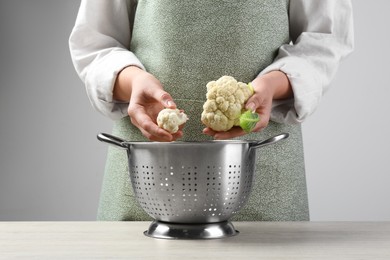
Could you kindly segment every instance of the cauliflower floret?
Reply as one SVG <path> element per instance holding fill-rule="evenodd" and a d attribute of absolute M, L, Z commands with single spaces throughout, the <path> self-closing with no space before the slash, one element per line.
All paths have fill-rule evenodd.
<path fill-rule="evenodd" d="M 171 133 L 175 133 L 179 130 L 179 126 L 185 123 L 188 119 L 187 115 L 183 112 L 178 109 L 171 109 L 165 108 L 159 112 L 157 119 L 157 122 L 158 126 L 166 130 Z"/>
<path fill-rule="evenodd" d="M 253 113 L 253 120 L 251 113 L 245 115 L 247 119 L 249 115 L 250 123 L 249 127 L 245 120 L 246 125 L 242 124 L 243 121 L 240 122 L 240 116 L 245 112 L 244 107 L 246 101 L 253 95 L 254 91 L 250 84 L 239 82 L 234 78 L 230 76 L 223 76 L 216 81 L 212 81 L 207 84 L 207 92 L 206 96 L 207 100 L 203 106 L 204 111 L 202 112 L 201 121 L 207 126 L 216 131 L 227 131 L 236 125 L 240 126 L 246 131 L 251 131 L 258 121 L 259 121 L 258 114 Z"/>

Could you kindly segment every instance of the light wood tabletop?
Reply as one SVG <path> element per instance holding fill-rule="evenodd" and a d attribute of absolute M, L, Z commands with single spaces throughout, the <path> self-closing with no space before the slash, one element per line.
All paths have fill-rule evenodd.
<path fill-rule="evenodd" d="M 232 222 L 240 233 L 236 236 L 221 239 L 201 240 L 172 240 L 158 239 L 147 237 L 143 233 L 149 226 L 149 222 L 0 222 L 0 259 L 172 259 L 292 259 L 390 259 L 390 222 Z"/>

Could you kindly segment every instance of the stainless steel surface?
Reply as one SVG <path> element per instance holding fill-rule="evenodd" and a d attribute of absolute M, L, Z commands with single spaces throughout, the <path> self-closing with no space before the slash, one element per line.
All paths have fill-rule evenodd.
<path fill-rule="evenodd" d="M 177 224 L 157 221 L 153 221 L 150 225 L 148 230 L 144 232 L 145 235 L 150 237 L 164 239 L 212 239 L 223 238 L 237 235 L 239 232 L 235 229 L 233 225 L 230 221 L 226 221 L 217 223 L 201 224 Z"/>
<path fill-rule="evenodd" d="M 276 136 L 270 138 L 263 141 L 250 141 L 250 147 L 253 148 L 258 148 L 271 144 L 275 143 L 281 140 L 285 139 L 289 136 L 288 133 L 283 133 Z"/>
<path fill-rule="evenodd" d="M 105 133 L 101 133 L 97 135 L 98 140 L 104 142 L 114 145 L 115 145 L 121 148 L 127 149 L 128 147 L 125 140 L 121 138 L 111 135 Z"/>
<path fill-rule="evenodd" d="M 275 143 L 288 137 L 288 134 L 282 134 L 261 142 L 256 141 L 231 140 L 196 142 L 172 142 L 168 143 L 152 142 L 131 142 L 106 134 L 98 134 L 98 140 L 127 149 L 130 178 L 136 199 L 144 210 L 157 221 L 179 224 L 193 224 L 218 223 L 227 221 L 238 212 L 246 203 L 251 192 L 255 168 L 256 148 Z"/>

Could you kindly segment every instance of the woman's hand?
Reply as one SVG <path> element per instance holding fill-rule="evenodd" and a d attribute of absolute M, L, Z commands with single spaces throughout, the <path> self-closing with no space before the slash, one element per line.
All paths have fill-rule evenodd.
<path fill-rule="evenodd" d="M 254 89 L 254 94 L 247 100 L 245 108 L 256 112 L 260 115 L 260 119 L 253 131 L 254 132 L 262 131 L 269 123 L 272 104 L 272 100 L 291 98 L 293 94 L 291 86 L 287 77 L 282 71 L 273 71 L 258 77 L 251 82 Z M 212 136 L 216 139 L 228 139 L 248 134 L 239 127 L 234 127 L 230 130 L 225 132 L 216 132 L 209 128 L 204 128 L 203 133 Z"/>
<path fill-rule="evenodd" d="M 128 111 L 131 121 L 141 132 L 145 137 L 152 141 L 172 141 L 182 137 L 183 133 L 180 129 L 176 134 L 172 134 L 157 126 L 156 120 L 158 113 L 165 108 L 177 108 L 170 94 L 164 91 L 160 82 L 152 75 L 137 67 L 131 66 L 121 71 L 118 76 L 115 84 L 113 96 L 115 100 L 129 101 Z"/>

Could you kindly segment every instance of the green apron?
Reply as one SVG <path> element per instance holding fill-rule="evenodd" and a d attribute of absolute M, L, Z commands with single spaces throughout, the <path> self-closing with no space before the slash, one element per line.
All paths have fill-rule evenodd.
<path fill-rule="evenodd" d="M 165 90 L 171 94 L 179 108 L 184 110 L 190 119 L 185 126 L 183 140 L 207 140 L 211 138 L 201 133 L 204 127 L 200 121 L 201 112 L 205 99 L 207 81 L 215 80 L 224 75 L 230 75 L 243 82 L 250 82 L 267 66 L 273 61 L 280 46 L 289 42 L 288 0 L 215 0 L 211 1 L 189 0 L 138 0 L 130 49 L 135 53 L 147 70 L 162 82 Z M 247 205 L 232 219 L 238 221 L 262 220 L 266 221 L 289 220 L 309 220 L 309 215 L 301 131 L 300 125 L 289 125 L 270 122 L 269 126 L 259 133 L 252 133 L 242 138 L 262 140 L 283 132 L 290 132 L 290 137 L 285 141 L 259 149 L 257 153 L 257 170 L 251 195 Z M 136 202 L 128 174 L 127 155 L 125 151 L 114 147 L 109 147 L 98 213 L 98 220 L 152 220 Z M 131 124 L 129 117 L 125 117 L 114 124 L 113 134 L 132 141 L 145 141 L 139 130 Z"/>

